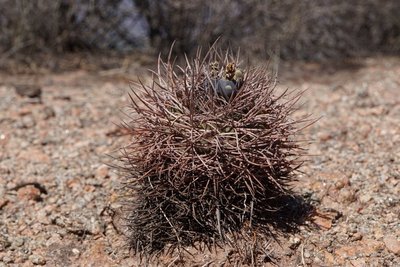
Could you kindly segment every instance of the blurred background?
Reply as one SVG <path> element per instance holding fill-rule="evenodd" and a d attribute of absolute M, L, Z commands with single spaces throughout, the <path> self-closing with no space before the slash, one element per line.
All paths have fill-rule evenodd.
<path fill-rule="evenodd" d="M 174 0 L 0 0 L 0 64 L 11 58 L 26 61 L 36 54 L 51 53 L 58 55 L 70 52 L 78 52 L 126 54 L 140 52 L 156 55 L 160 52 L 168 51 L 173 41 L 176 41 L 175 52 L 192 54 L 199 45 L 207 47 L 220 36 L 220 43 L 234 48 L 241 47 L 242 53 L 260 58 L 269 58 L 273 55 L 285 59 L 318 60 L 337 59 L 386 53 L 393 54 L 400 52 L 400 0 L 325 0 L 321 1 L 305 0 L 240 0 L 224 1 Z"/>

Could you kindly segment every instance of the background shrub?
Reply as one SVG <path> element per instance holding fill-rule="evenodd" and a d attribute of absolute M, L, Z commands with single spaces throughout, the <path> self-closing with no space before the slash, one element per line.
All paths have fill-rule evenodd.
<path fill-rule="evenodd" d="M 177 41 L 175 47 L 177 53 L 192 53 L 198 45 L 207 46 L 221 36 L 221 42 L 236 48 L 240 46 L 245 53 L 263 55 L 277 54 L 284 58 L 313 59 L 335 58 L 364 55 L 377 52 L 396 53 L 400 52 L 400 2 L 396 0 L 356 0 L 352 1 L 336 0 L 313 1 L 275 0 L 260 1 L 256 0 L 209 1 L 189 0 L 119 0 L 115 1 L 107 0 L 86 1 L 78 0 L 40 0 L 36 1 L 20 0 L 0 0 L 2 11 L 0 15 L 0 49 L 9 54 L 18 52 L 47 51 L 94 50 L 123 52 L 141 49 L 149 49 L 157 52 L 168 50 L 173 41 Z"/>

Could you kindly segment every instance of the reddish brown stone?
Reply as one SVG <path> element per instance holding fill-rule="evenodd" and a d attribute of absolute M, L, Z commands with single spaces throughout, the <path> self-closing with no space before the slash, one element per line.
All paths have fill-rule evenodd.
<path fill-rule="evenodd" d="M 29 162 L 40 163 L 49 164 L 50 162 L 50 157 L 47 155 L 41 150 L 37 148 L 31 147 L 33 148 L 29 148 L 26 150 L 22 150 L 19 155 L 18 158 L 20 160 L 24 160 Z"/>
<path fill-rule="evenodd" d="M 395 254 L 400 256 L 400 239 L 392 235 L 387 235 L 389 236 L 385 236 L 383 240 L 387 249 L 391 252 Z"/>
<path fill-rule="evenodd" d="M 29 186 L 25 186 L 19 189 L 18 189 L 17 193 L 18 199 L 23 200 L 30 200 L 39 201 L 41 198 L 41 193 L 39 189 L 31 185 L 27 185 Z"/>
<path fill-rule="evenodd" d="M 103 179 L 109 177 L 109 168 L 108 166 L 103 164 L 104 165 L 102 165 L 96 169 L 95 176 L 96 178 Z"/>

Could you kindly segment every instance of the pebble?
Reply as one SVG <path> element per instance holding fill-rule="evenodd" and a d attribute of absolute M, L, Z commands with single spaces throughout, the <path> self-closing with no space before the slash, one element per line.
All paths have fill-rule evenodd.
<path fill-rule="evenodd" d="M 2 258 L 2 261 L 7 264 L 11 263 L 15 262 L 14 261 L 13 257 L 6 255 Z"/>
<path fill-rule="evenodd" d="M 7 237 L 1 234 L 0 235 L 0 252 L 4 251 L 9 247 L 11 246 L 11 242 L 9 241 Z"/>
<path fill-rule="evenodd" d="M 361 194 L 358 198 L 360 202 L 364 204 L 369 202 L 372 198 L 372 197 L 369 193 L 365 192 L 361 192 Z"/>
<path fill-rule="evenodd" d="M 18 85 L 14 85 L 16 93 L 21 96 L 23 96 L 33 98 L 40 97 L 42 93 L 42 90 L 40 86 L 33 84 L 20 84 Z"/>
<path fill-rule="evenodd" d="M 78 249 L 74 248 L 73 247 L 72 252 L 73 254 L 77 256 L 80 255 L 80 251 Z"/>
<path fill-rule="evenodd" d="M 400 256 L 400 239 L 395 237 L 396 236 L 390 235 L 386 235 L 383 240 L 388 250 L 398 256 Z"/>
<path fill-rule="evenodd" d="M 51 107 L 49 106 L 45 106 L 41 114 L 42 119 L 47 120 L 51 118 L 56 116 L 55 110 Z"/>
<path fill-rule="evenodd" d="M 60 215 L 56 215 L 51 218 L 52 222 L 58 226 L 70 232 L 77 234 L 88 234 L 97 235 L 103 233 L 105 230 L 105 226 L 104 222 L 100 217 L 96 216 L 91 216 L 91 213 L 82 211 L 83 212 L 72 212 L 68 214 Z"/>
<path fill-rule="evenodd" d="M 29 115 L 25 116 L 24 115 L 21 119 L 16 122 L 15 126 L 20 129 L 26 129 L 33 128 L 36 124 L 35 120 L 34 120 L 33 116 Z"/>
<path fill-rule="evenodd" d="M 291 237 L 289 240 L 290 246 L 288 246 L 292 249 L 293 249 L 297 248 L 300 245 L 301 241 L 302 240 L 298 237 Z"/>
<path fill-rule="evenodd" d="M 46 262 L 45 258 L 39 255 L 36 255 L 34 254 L 29 256 L 29 260 L 33 263 L 31 264 L 38 265 L 45 265 L 46 263 Z"/>
<path fill-rule="evenodd" d="M 46 241 L 45 246 L 50 247 L 54 245 L 55 244 L 62 242 L 62 238 L 59 234 L 53 233 Z"/>
<path fill-rule="evenodd" d="M 96 170 L 95 175 L 96 178 L 103 179 L 109 177 L 109 168 L 108 166 L 103 164 L 104 165 L 99 166 Z"/>
<path fill-rule="evenodd" d="M 22 160 L 37 163 L 49 164 L 50 162 L 50 157 L 47 155 L 40 149 L 34 147 L 30 147 L 25 150 L 23 150 L 19 153 L 18 158 L 20 160 Z"/>
<path fill-rule="evenodd" d="M 332 226 L 332 220 L 331 218 L 317 215 L 312 218 L 313 223 L 317 225 L 320 228 L 325 230 L 329 230 Z"/>
<path fill-rule="evenodd" d="M 352 235 L 350 239 L 350 240 L 354 242 L 354 241 L 358 241 L 362 239 L 363 237 L 361 233 L 356 233 Z"/>
<path fill-rule="evenodd" d="M 16 237 L 18 238 L 15 238 L 13 242 L 13 246 L 17 247 L 21 247 L 23 246 L 25 242 L 24 238 L 20 237 Z"/>
<path fill-rule="evenodd" d="M 320 141 L 325 142 L 333 138 L 335 136 L 330 132 L 323 132 L 319 134 L 318 133 L 318 138 Z"/>
<path fill-rule="evenodd" d="M 37 221 L 41 223 L 41 224 L 48 225 L 51 223 L 50 220 L 48 212 L 45 210 L 42 209 L 40 210 L 36 213 L 37 215 L 36 214 Z"/>
<path fill-rule="evenodd" d="M 343 177 L 345 178 L 342 178 L 335 183 L 335 187 L 338 191 L 339 190 L 350 185 L 350 182 L 348 178 L 347 177 Z"/>
<path fill-rule="evenodd" d="M 364 86 L 356 89 L 356 96 L 359 98 L 366 98 L 370 96 L 368 95 L 370 95 L 367 87 L 366 86 L 365 84 Z"/>
<path fill-rule="evenodd" d="M 292 256 L 294 253 L 294 251 L 290 249 L 286 249 L 288 250 L 285 250 L 284 255 L 287 256 Z"/>
<path fill-rule="evenodd" d="M 41 199 L 41 193 L 39 189 L 31 185 L 27 185 L 29 186 L 25 186 L 19 189 L 18 188 L 17 195 L 18 199 L 23 201 L 24 200 L 29 200 L 40 201 Z"/>
<path fill-rule="evenodd" d="M 339 195 L 338 198 L 339 202 L 344 203 L 349 203 L 354 202 L 355 198 L 355 196 L 354 191 L 348 188 L 343 188 L 339 191 Z"/>

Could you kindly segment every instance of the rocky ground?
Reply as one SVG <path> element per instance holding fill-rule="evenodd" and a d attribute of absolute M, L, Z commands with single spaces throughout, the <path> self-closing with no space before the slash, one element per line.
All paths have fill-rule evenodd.
<path fill-rule="evenodd" d="M 14 72 L 3 68 L 0 76 L 0 266 L 142 266 L 138 258 L 131 255 L 125 244 L 119 210 L 118 186 L 122 180 L 117 172 L 107 166 L 112 160 L 107 154 L 115 155 L 118 148 L 130 140 L 113 124 L 121 121 L 121 111 L 128 103 L 129 80 L 143 75 L 143 69 L 133 60 L 126 59 L 123 63 L 102 68 L 75 67 L 61 70 L 36 69 L 30 73 Z M 370 58 L 326 65 L 310 63 L 285 63 L 280 74 L 280 88 L 307 89 L 303 98 L 304 104 L 295 116 L 311 113 L 320 120 L 304 131 L 306 138 L 315 141 L 308 147 L 312 156 L 303 168 L 304 173 L 295 185 L 295 191 L 316 204 L 317 212 L 296 234 L 282 234 L 277 240 L 271 239 L 266 248 L 269 256 L 265 266 L 375 266 L 400 266 L 400 59 L 393 57 Z M 189 266 L 243 266 L 243 261 L 229 259 L 229 248 L 221 248 L 214 252 L 194 252 L 194 257 L 174 263 Z M 174 261 L 165 257 L 159 265 Z"/>

